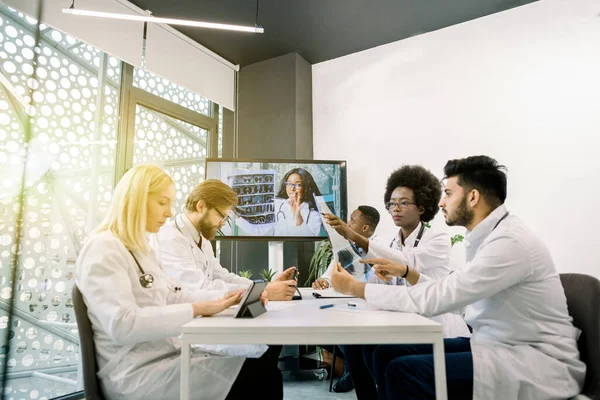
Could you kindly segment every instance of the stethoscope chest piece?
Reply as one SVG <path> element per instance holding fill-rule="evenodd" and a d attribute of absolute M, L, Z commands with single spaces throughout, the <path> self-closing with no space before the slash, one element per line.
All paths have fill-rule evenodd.
<path fill-rule="evenodd" d="M 146 288 L 150 288 L 153 286 L 154 278 L 151 274 L 148 274 L 144 273 L 144 274 L 140 276 L 139 280 L 142 287 Z"/>

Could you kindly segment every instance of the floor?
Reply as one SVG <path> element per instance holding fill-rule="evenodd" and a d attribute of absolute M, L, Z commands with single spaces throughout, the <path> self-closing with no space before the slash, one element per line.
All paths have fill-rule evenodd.
<path fill-rule="evenodd" d="M 325 380 L 321 381 L 317 380 L 304 380 L 300 381 L 284 381 L 284 400 L 335 400 L 356 399 L 355 392 L 353 391 L 346 393 L 341 393 L 329 392 L 329 381 Z"/>
<path fill-rule="evenodd" d="M 282 373 L 284 384 L 284 400 L 335 400 L 356 399 L 354 390 L 346 393 L 341 393 L 329 392 L 329 377 L 326 370 L 322 368 L 314 370 L 308 366 L 312 366 L 311 360 L 317 360 L 321 358 L 316 353 L 308 354 L 301 358 L 301 372 L 291 368 L 297 372 L 291 372 L 285 368 L 284 364 L 280 363 L 280 367 L 284 372 Z M 284 353 L 288 354 L 297 354 L 293 346 L 284 346 Z M 290 359 L 291 365 L 295 365 L 296 361 Z M 337 379 L 338 378 L 334 378 L 334 385 Z"/>

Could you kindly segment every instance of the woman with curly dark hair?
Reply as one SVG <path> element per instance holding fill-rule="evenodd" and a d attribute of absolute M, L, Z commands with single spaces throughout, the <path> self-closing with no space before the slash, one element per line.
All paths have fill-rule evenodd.
<path fill-rule="evenodd" d="M 366 258 L 382 258 L 393 259 L 419 271 L 424 271 L 432 277 L 441 277 L 449 274 L 449 254 L 451 247 L 451 242 L 448 234 L 430 228 L 425 224 L 432 220 L 439 210 L 438 204 L 441 198 L 441 183 L 430 171 L 419 165 L 405 165 L 391 173 L 387 181 L 384 197 L 384 204 L 395 224 L 399 229 L 398 234 L 386 242 L 371 242 L 353 234 L 338 222 L 327 216 L 330 224 L 347 239 L 352 240 L 366 252 Z M 405 284 L 404 279 L 393 279 L 387 284 Z"/>
<path fill-rule="evenodd" d="M 413 243 L 411 234 L 414 238 L 414 244 L 408 247 L 417 247 L 423 238 L 426 228 L 424 223 L 431 221 L 439 210 L 438 204 L 441 198 L 441 183 L 430 171 L 419 165 L 405 165 L 393 172 L 388 179 L 384 196 L 384 203 L 396 226 L 400 228 L 398 233 L 390 247 L 400 249 L 407 246 L 407 243 Z M 444 240 L 444 247 L 450 248 L 450 239 Z"/>
<path fill-rule="evenodd" d="M 425 271 L 429 275 L 435 277 L 441 277 L 449 274 L 449 254 L 451 247 L 451 242 L 448 234 L 427 227 L 426 223 L 432 220 L 439 210 L 438 204 L 441 198 L 441 184 L 439 179 L 428 170 L 419 165 L 405 165 L 393 172 L 388 178 L 384 195 L 384 204 L 395 224 L 399 229 L 398 234 L 385 243 L 369 241 L 352 233 L 343 222 L 337 220 L 331 216 L 326 217 L 331 225 L 346 238 L 353 241 L 366 252 L 366 258 L 382 258 L 393 259 L 419 271 Z M 404 284 L 404 279 L 393 279 L 389 284 Z"/>

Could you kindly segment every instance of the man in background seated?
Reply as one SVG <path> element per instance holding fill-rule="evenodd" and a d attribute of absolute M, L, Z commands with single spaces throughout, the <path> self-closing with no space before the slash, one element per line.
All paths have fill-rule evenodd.
<path fill-rule="evenodd" d="M 347 226 L 357 234 L 362 236 L 372 241 L 376 236 L 374 233 L 380 219 L 380 213 L 373 207 L 365 205 L 361 205 L 351 213 Z M 354 385 L 347 364 L 344 360 L 344 372 L 333 387 L 333 390 L 338 393 L 348 392 L 354 389 Z M 326 272 L 312 284 L 312 289 L 325 289 L 330 287 L 330 279 L 335 263 L 333 259 Z M 336 349 L 336 354 L 343 358 L 343 353 L 342 348 L 338 346 Z M 333 352 L 333 346 L 327 345 L 325 346 L 319 346 L 330 352 Z M 374 273 L 370 271 L 366 276 L 366 278 L 370 277 Z M 332 374 L 334 367 L 332 365 Z"/>
<path fill-rule="evenodd" d="M 357 234 L 369 240 L 373 240 L 377 237 L 374 233 L 380 220 L 380 215 L 376 208 L 366 205 L 362 205 L 353 211 L 347 224 L 348 228 Z M 334 267 L 334 263 L 332 260 L 325 273 L 312 284 L 312 289 L 325 289 L 330 287 L 330 281 L 331 273 Z M 372 272 L 367 275 L 371 276 Z M 359 246 L 359 250 L 362 251 L 362 250 Z"/>
<path fill-rule="evenodd" d="M 226 224 L 230 214 L 238 202 L 238 197 L 230 187 L 219 180 L 209 179 L 199 184 L 189 195 L 186 200 L 186 210 L 184 214 L 178 214 L 162 227 L 156 237 L 152 239 L 152 244 L 168 276 L 190 289 L 207 289 L 233 291 L 247 288 L 252 281 L 232 273 L 222 266 L 214 254 L 210 240 L 214 239 L 218 230 Z M 290 267 L 266 287 L 268 300 L 291 300 L 296 290 L 297 282 L 292 277 L 296 267 Z"/>

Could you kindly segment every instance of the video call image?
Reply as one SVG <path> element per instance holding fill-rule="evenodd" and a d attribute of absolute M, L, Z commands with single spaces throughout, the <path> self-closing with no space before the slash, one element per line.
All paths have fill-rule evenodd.
<path fill-rule="evenodd" d="M 206 179 L 218 179 L 229 185 L 238 196 L 239 202 L 227 223 L 221 230 L 223 237 L 327 237 L 314 197 L 321 195 L 335 214 L 341 216 L 343 211 L 341 195 L 342 181 L 342 166 L 336 162 L 318 163 L 251 161 L 227 161 L 219 159 L 208 160 L 206 166 Z"/>

